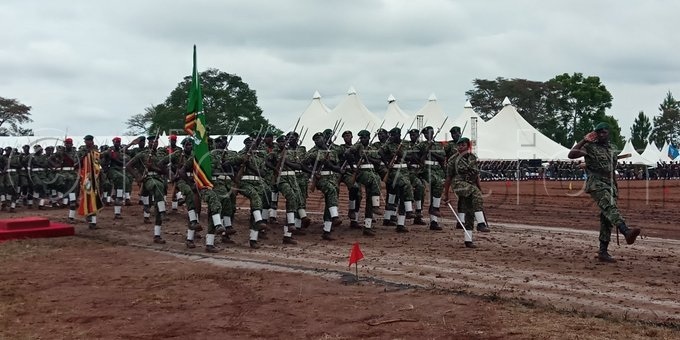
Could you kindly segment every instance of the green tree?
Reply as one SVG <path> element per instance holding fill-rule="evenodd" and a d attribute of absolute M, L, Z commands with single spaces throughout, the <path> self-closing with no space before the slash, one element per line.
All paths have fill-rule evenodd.
<path fill-rule="evenodd" d="M 660 115 L 653 118 L 654 127 L 651 134 L 650 139 L 658 145 L 663 145 L 665 141 L 672 143 L 676 143 L 680 142 L 680 104 L 674 98 L 671 92 L 669 91 L 659 107 Z"/>
<path fill-rule="evenodd" d="M 256 92 L 250 88 L 240 77 L 214 69 L 209 69 L 199 74 L 203 93 L 206 124 L 210 134 L 215 135 L 233 133 L 237 125 L 236 134 L 246 134 L 250 132 L 259 130 L 261 126 L 270 126 L 269 121 L 262 116 L 262 110 L 257 104 Z M 127 127 L 132 131 L 146 130 L 146 132 L 156 133 L 158 131 L 183 130 L 188 92 L 191 81 L 191 76 L 186 76 L 170 94 L 163 103 L 146 108 L 144 113 L 133 115 L 127 122 Z M 275 133 L 282 133 L 277 128 L 273 127 Z"/>
<path fill-rule="evenodd" d="M 11 99 L 0 97 L 0 135 L 8 136 L 9 135 L 32 135 L 33 133 L 31 129 L 23 128 L 19 125 L 33 121 L 30 117 L 30 113 L 31 107 L 21 103 L 16 99 Z"/>
<path fill-rule="evenodd" d="M 633 145 L 638 152 L 643 152 L 648 142 L 650 135 L 652 131 L 652 124 L 649 118 L 645 115 L 644 111 L 640 111 L 633 125 L 630 129 L 631 137 L 631 141 Z"/>

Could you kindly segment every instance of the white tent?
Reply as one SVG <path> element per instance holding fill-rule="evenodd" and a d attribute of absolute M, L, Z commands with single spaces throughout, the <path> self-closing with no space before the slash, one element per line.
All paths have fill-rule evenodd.
<path fill-rule="evenodd" d="M 654 142 L 650 142 L 652 143 L 648 143 L 645 149 L 641 155 L 643 158 L 655 164 L 661 159 L 661 155 L 660 150 L 659 150 Z"/>
<path fill-rule="evenodd" d="M 474 110 L 471 103 L 468 101 L 466 101 L 463 111 L 459 116 L 454 119 L 449 118 L 441 133 L 443 137 L 445 132 L 448 139 L 449 132 L 452 127 L 457 126 L 461 128 L 463 135 L 467 136 L 471 136 L 471 118 L 477 118 L 477 124 L 478 136 L 480 131 L 486 128 L 487 122 L 480 117 Z"/>
<path fill-rule="evenodd" d="M 300 120 L 298 128 L 298 132 L 303 128 L 308 131 L 303 142 L 304 145 L 309 146 L 313 144 L 311 137 L 314 133 L 322 131 L 330 123 L 332 127 L 333 122 L 339 119 L 335 114 L 331 114 L 331 110 L 321 101 L 321 96 L 318 91 L 315 91 L 312 100 L 306 109 L 302 113 L 300 116 Z M 294 125 L 291 125 L 289 130 L 293 129 Z"/>
<path fill-rule="evenodd" d="M 621 150 L 620 154 L 626 154 L 630 153 L 632 157 L 621 159 L 617 162 L 621 163 L 627 163 L 647 165 L 655 165 L 655 162 L 648 160 L 640 155 L 635 149 L 630 140 L 628 140 L 625 145 L 623 149 Z"/>
<path fill-rule="evenodd" d="M 431 126 L 436 129 L 443 123 L 447 116 L 440 104 L 439 104 L 435 95 L 431 93 L 427 103 L 414 115 L 416 116 L 423 115 L 423 122 L 424 126 Z M 448 132 L 448 129 L 447 129 L 439 134 L 443 137 L 438 136 L 437 139 L 443 140 L 444 138 L 443 132 Z M 405 126 L 406 129 L 411 124 L 410 120 Z"/>
<path fill-rule="evenodd" d="M 370 130 L 377 129 L 381 122 L 361 101 L 354 88 L 350 87 L 347 97 L 331 111 L 326 119 L 318 128 L 322 130 L 328 128 L 332 128 L 336 120 L 342 119 L 341 128 L 344 131 L 336 131 L 338 139 L 342 132 L 347 130 L 352 131 L 355 135 L 358 131 L 366 129 Z"/>
<path fill-rule="evenodd" d="M 395 126 L 399 126 L 403 125 L 410 124 L 413 118 L 407 114 L 400 108 L 395 99 L 393 95 L 388 96 L 388 104 L 383 120 L 385 121 L 380 124 L 383 124 L 383 128 L 387 130 Z"/>
<path fill-rule="evenodd" d="M 567 159 L 568 149 L 545 136 L 528 123 L 517 111 L 507 98 L 503 101 L 504 107 L 496 116 L 484 124 L 484 128 L 478 129 L 477 155 L 482 159 L 541 159 L 545 160 L 558 159 Z"/>

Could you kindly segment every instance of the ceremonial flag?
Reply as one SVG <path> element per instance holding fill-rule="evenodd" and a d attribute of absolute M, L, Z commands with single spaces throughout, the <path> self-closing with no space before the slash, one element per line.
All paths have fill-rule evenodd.
<path fill-rule="evenodd" d="M 89 216 L 95 214 L 103 208 L 103 203 L 99 194 L 99 174 L 101 170 L 101 167 L 99 163 L 100 155 L 96 150 L 92 150 L 80 159 L 81 164 L 79 173 L 80 177 L 79 204 L 77 212 L 82 216 Z"/>
<path fill-rule="evenodd" d="M 350 268 L 352 264 L 358 263 L 359 260 L 364 258 L 364 256 L 359 247 L 359 246 L 358 242 L 353 245 L 350 253 L 349 262 L 349 264 Z"/>
<path fill-rule="evenodd" d="M 675 160 L 675 158 L 677 158 L 680 153 L 680 151 L 675 146 L 671 144 L 670 146 L 669 144 L 668 155 L 671 160 Z"/>
<path fill-rule="evenodd" d="M 196 47 L 194 44 L 193 57 L 193 67 L 192 80 L 189 90 L 184 129 L 193 140 L 194 144 L 193 149 L 194 158 L 193 167 L 193 174 L 194 180 L 198 189 L 209 188 L 213 187 L 211 182 L 212 168 L 211 156 L 209 151 L 208 140 L 208 136 L 205 123 L 205 117 L 203 111 L 203 100 L 196 60 Z"/>

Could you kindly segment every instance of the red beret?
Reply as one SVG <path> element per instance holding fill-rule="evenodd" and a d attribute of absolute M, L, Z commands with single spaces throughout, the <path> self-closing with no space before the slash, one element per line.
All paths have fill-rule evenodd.
<path fill-rule="evenodd" d="M 70 138 L 65 138 L 64 143 L 72 143 L 72 139 Z"/>
<path fill-rule="evenodd" d="M 121 138 L 119 137 L 114 137 L 112 140 L 112 142 L 120 142 L 121 140 Z"/>
<path fill-rule="evenodd" d="M 169 139 L 172 140 L 176 141 L 177 140 L 177 136 L 173 134 L 169 136 Z"/>

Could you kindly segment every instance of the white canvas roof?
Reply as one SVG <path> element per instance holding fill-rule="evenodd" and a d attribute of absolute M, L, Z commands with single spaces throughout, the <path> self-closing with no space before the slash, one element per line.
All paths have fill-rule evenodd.
<path fill-rule="evenodd" d="M 423 119 L 424 126 L 431 126 L 435 128 L 435 129 L 439 127 L 446 118 L 447 116 L 440 104 L 439 104 L 435 95 L 431 94 L 426 104 L 417 112 L 416 112 L 415 116 L 422 115 Z M 448 132 L 448 129 L 439 133 L 442 137 L 438 136 L 437 139 L 443 140 L 443 133 Z M 405 127 L 406 128 L 411 124 L 410 120 Z"/>
<path fill-rule="evenodd" d="M 442 136 L 446 136 L 447 141 L 450 137 L 449 132 L 452 127 L 456 126 L 460 127 L 463 132 L 464 136 L 470 136 L 471 130 L 471 118 L 473 117 L 477 118 L 477 122 L 478 136 L 480 131 L 486 128 L 487 122 L 478 115 L 476 111 L 473 110 L 472 104 L 468 101 L 466 101 L 462 112 L 459 116 L 452 120 L 450 117 L 444 127 L 442 132 L 440 133 Z"/>
<path fill-rule="evenodd" d="M 669 162 L 673 160 L 669 157 L 669 153 L 670 143 L 669 145 L 668 141 L 665 141 L 660 153 L 660 161 L 661 161 Z"/>
<path fill-rule="evenodd" d="M 398 105 L 394 96 L 390 95 L 388 98 L 388 105 L 384 117 L 384 122 L 380 122 L 387 131 L 393 127 L 410 124 L 413 119 L 413 117 L 404 112 Z M 372 133 L 375 131 L 371 131 Z"/>
<path fill-rule="evenodd" d="M 302 128 L 309 129 L 302 144 L 309 145 L 313 144 L 311 141 L 311 137 L 314 133 L 319 132 L 327 126 L 338 119 L 335 115 L 331 114 L 331 110 L 322 102 L 321 97 L 318 91 L 315 91 L 312 100 L 306 109 L 302 113 L 300 116 L 300 120 L 298 130 L 302 138 L 302 133 L 300 133 Z M 294 120 L 288 130 L 288 131 L 292 130 L 295 124 Z"/>
<path fill-rule="evenodd" d="M 318 125 L 321 130 L 328 128 L 332 128 L 334 123 L 338 119 L 342 119 L 342 130 L 344 131 L 349 130 L 355 134 L 361 130 L 367 129 L 371 131 L 377 128 L 382 121 L 363 104 L 354 88 L 350 87 L 347 97 L 331 111 L 323 124 Z M 337 131 L 336 134 L 339 136 L 343 131 Z"/>
<path fill-rule="evenodd" d="M 625 145 L 623 149 L 621 150 L 620 154 L 625 154 L 630 153 L 632 157 L 628 158 L 621 159 L 617 162 L 622 163 L 630 163 L 634 164 L 651 165 L 655 165 L 655 162 L 652 162 L 641 156 L 635 149 L 630 140 L 628 140 Z"/>
<path fill-rule="evenodd" d="M 566 159 L 569 149 L 555 142 L 541 133 L 532 126 L 520 115 L 506 97 L 504 101 L 504 106 L 496 116 L 484 124 L 483 128 L 479 128 L 477 145 L 478 157 L 482 159 L 541 159 L 545 160 L 560 159 Z M 465 135 L 469 136 L 469 132 L 465 131 Z"/>
<path fill-rule="evenodd" d="M 645 149 L 641 155 L 643 158 L 655 164 L 661 159 L 661 155 L 660 150 L 655 146 L 657 145 L 653 142 L 649 143 L 648 143 Z"/>

